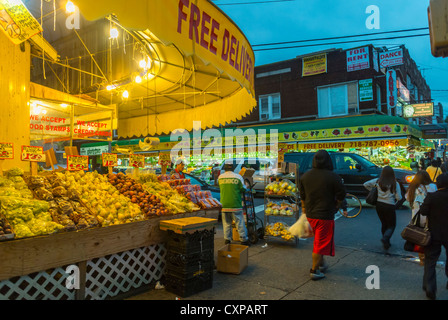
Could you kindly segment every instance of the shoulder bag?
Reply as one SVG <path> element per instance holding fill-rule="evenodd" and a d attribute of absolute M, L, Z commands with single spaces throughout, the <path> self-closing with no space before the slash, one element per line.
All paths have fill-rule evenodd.
<path fill-rule="evenodd" d="M 371 205 L 376 205 L 378 197 L 378 186 L 376 183 L 375 185 L 369 192 L 367 196 L 365 202 Z"/>
<path fill-rule="evenodd" d="M 425 227 L 420 227 L 419 223 L 420 221 L 420 215 L 421 214 L 417 213 L 409 224 L 402 231 L 401 235 L 403 239 L 412 243 L 419 246 L 424 247 L 430 243 L 431 239 L 431 235 L 428 229 L 427 223 Z"/>

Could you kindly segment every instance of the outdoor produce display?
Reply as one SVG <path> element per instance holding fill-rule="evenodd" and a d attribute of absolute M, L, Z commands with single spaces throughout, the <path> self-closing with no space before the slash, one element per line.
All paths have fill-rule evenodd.
<path fill-rule="evenodd" d="M 266 225 L 265 231 L 265 235 L 277 237 L 281 237 L 283 239 L 288 241 L 294 239 L 294 237 L 288 230 L 289 226 L 281 222 L 275 222 L 277 223 L 273 223 Z"/>
<path fill-rule="evenodd" d="M 186 212 L 192 212 L 200 209 L 197 206 L 183 195 L 176 190 L 171 187 L 174 183 L 170 181 L 177 181 L 175 180 L 161 181 L 157 175 L 149 173 L 150 174 L 141 174 L 136 177 L 136 180 L 142 184 L 144 190 L 151 194 L 157 194 L 158 197 L 163 205 L 168 209 L 171 214 L 176 214 Z M 188 178 L 183 180 L 189 180 Z"/>
<path fill-rule="evenodd" d="M 155 194 L 151 194 L 143 188 L 142 183 L 138 182 L 130 176 L 126 175 L 122 173 L 116 174 L 108 174 L 107 177 L 108 181 L 123 195 L 129 198 L 131 202 L 137 204 L 140 208 L 143 213 L 146 217 L 166 215 L 170 214 L 169 210 L 162 202 L 159 197 Z"/>
<path fill-rule="evenodd" d="M 24 171 L 15 168 L 8 171 L 6 177 L 0 177 L 0 203 L 1 205 L 0 216 L 10 228 L 3 228 L 10 230 L 15 234 L 15 238 L 20 238 L 51 234 L 63 230 L 64 226 L 54 221 L 49 211 L 50 207 L 48 202 L 37 200 L 32 198 L 32 194 L 22 176 Z"/>
<path fill-rule="evenodd" d="M 67 182 L 67 186 L 75 189 L 79 194 L 80 198 L 92 212 L 102 226 L 115 225 L 144 219 L 142 212 L 137 204 L 132 202 L 127 196 L 122 194 L 108 181 L 107 177 L 97 173 L 96 171 L 92 172 L 74 171 L 75 172 L 58 173 L 56 174 Z"/>
<path fill-rule="evenodd" d="M 48 202 L 50 207 L 49 211 L 55 221 L 64 226 L 64 231 L 72 231 L 95 227 L 99 227 L 99 222 L 97 218 L 87 210 L 87 209 L 80 201 L 80 195 L 73 186 L 69 186 L 66 180 L 55 174 L 53 174 L 47 177 L 41 176 L 31 176 L 27 178 L 28 184 L 31 190 L 33 190 L 37 198 Z"/>
<path fill-rule="evenodd" d="M 266 190 L 265 190 L 267 195 L 288 196 L 295 196 L 297 192 L 298 189 L 294 183 L 288 180 L 283 180 L 281 181 L 275 181 L 270 183 L 266 186 Z"/>
<path fill-rule="evenodd" d="M 296 204 L 291 204 L 284 201 L 283 200 L 280 204 L 271 201 L 267 203 L 265 211 L 265 214 L 270 215 L 277 215 L 292 216 L 298 209 Z"/>
<path fill-rule="evenodd" d="M 214 199 L 209 191 L 201 191 L 200 186 L 191 185 L 190 179 L 167 180 L 152 173 L 128 175 L 122 173 L 101 175 L 96 172 L 75 171 L 55 172 L 48 174 L 31 176 L 27 175 L 20 169 L 15 168 L 7 171 L 5 177 L 0 176 L 0 240 L 29 237 L 49 234 L 61 231 L 74 231 L 97 227 L 103 227 L 144 220 L 152 217 L 192 212 L 202 209 L 215 208 L 222 206 L 218 200 Z"/>

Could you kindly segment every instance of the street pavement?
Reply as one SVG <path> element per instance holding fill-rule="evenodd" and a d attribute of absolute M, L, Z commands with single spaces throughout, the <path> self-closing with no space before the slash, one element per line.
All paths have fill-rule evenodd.
<path fill-rule="evenodd" d="M 300 239 L 297 245 L 280 239 L 259 240 L 258 243 L 250 246 L 248 267 L 239 275 L 221 273 L 214 270 L 212 288 L 185 298 L 178 297 L 164 289 L 149 288 L 147 292 L 128 298 L 130 300 L 308 300 L 428 300 L 422 288 L 423 267 L 419 265 L 418 254 L 403 251 L 404 240 L 400 236 L 401 231 L 410 220 L 410 209 L 397 211 L 397 228 L 391 240 L 392 247 L 386 253 L 383 249 L 380 240 L 380 224 L 374 208 L 365 205 L 359 216 L 353 219 L 337 216 L 335 227 L 336 256 L 325 258 L 329 266 L 324 278 L 315 282 L 309 278 L 313 239 Z M 437 300 L 448 300 L 447 279 L 444 273 L 446 256 L 443 251 L 437 269 L 437 281 L 438 287 Z M 217 252 L 224 244 L 221 222 L 216 225 L 215 244 L 215 263 L 217 260 Z M 262 207 L 258 207 L 259 215 L 263 215 Z"/>

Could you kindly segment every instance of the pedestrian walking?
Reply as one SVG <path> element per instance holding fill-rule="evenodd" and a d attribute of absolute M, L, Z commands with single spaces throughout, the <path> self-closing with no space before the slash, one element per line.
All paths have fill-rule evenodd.
<path fill-rule="evenodd" d="M 400 186 L 396 180 L 394 170 L 389 166 L 385 166 L 382 170 L 380 177 L 368 181 L 364 183 L 364 187 L 370 191 L 372 188 L 377 187 L 378 195 L 376 206 L 376 211 L 381 223 L 381 230 L 382 236 L 381 241 L 385 250 L 389 249 L 391 245 L 390 240 L 394 232 L 396 225 L 396 205 L 402 198 L 402 194 Z"/>
<path fill-rule="evenodd" d="M 306 216 L 313 230 L 314 234 L 312 257 L 312 267 L 310 270 L 310 279 L 315 280 L 324 278 L 327 265 L 324 260 L 324 256 L 335 256 L 334 231 L 334 217 L 339 205 L 344 201 L 346 192 L 341 179 L 338 175 L 333 172 L 333 167 L 331 158 L 329 154 L 326 150 L 320 150 L 313 156 L 312 169 L 303 174 L 299 182 L 299 189 L 302 205 L 302 209 Z"/>
<path fill-rule="evenodd" d="M 437 191 L 437 186 L 432 181 L 428 173 L 428 172 L 422 170 L 417 173 L 412 181 L 409 186 L 408 190 L 406 194 L 406 199 L 409 203 L 412 211 L 411 221 L 420 209 L 420 205 L 421 206 L 428 193 Z M 426 217 L 420 217 L 419 225 L 423 228 L 426 224 Z M 424 259 L 425 257 L 423 252 L 418 252 L 421 265 L 424 265 Z"/>
<path fill-rule="evenodd" d="M 245 190 L 244 183 L 242 176 L 233 172 L 233 165 L 230 163 L 225 163 L 224 168 L 225 172 L 218 177 L 218 182 L 220 190 L 220 201 L 222 205 L 222 219 L 225 244 L 231 243 L 232 235 L 232 221 L 235 221 L 235 223 L 240 239 L 242 245 L 249 245 L 248 234 L 243 214 L 242 203 L 242 194 Z"/>
<path fill-rule="evenodd" d="M 419 211 L 420 214 L 427 217 L 429 230 L 431 235 L 431 243 L 424 248 L 425 258 L 423 282 L 423 289 L 426 293 L 426 296 L 431 299 L 435 299 L 437 291 L 436 272 L 436 265 L 441 253 L 441 249 L 443 245 L 448 258 L 448 181 L 448 180 L 448 174 L 445 174 L 438 176 L 436 182 L 438 190 L 433 193 L 428 193 Z M 445 274 L 448 278 L 448 261 L 445 262 Z"/>
<path fill-rule="evenodd" d="M 436 182 L 437 177 L 442 174 L 442 170 L 437 160 L 432 160 L 430 166 L 426 168 L 426 170 L 429 174 L 433 182 Z"/>

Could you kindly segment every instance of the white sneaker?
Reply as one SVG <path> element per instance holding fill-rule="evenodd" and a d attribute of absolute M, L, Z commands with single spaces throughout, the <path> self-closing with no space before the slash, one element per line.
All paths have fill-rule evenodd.
<path fill-rule="evenodd" d="M 314 270 L 310 269 L 310 276 L 311 280 L 318 280 L 324 278 L 325 278 L 324 272 L 323 274 L 319 269 L 312 271 Z"/>

